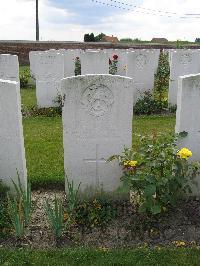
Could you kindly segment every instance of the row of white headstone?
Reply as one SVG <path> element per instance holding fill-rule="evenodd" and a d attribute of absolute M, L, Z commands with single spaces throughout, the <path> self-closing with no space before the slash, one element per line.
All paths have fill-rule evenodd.
<path fill-rule="evenodd" d="M 125 146 L 130 147 L 132 143 L 132 109 L 134 98 L 134 84 L 133 79 L 125 77 L 104 74 L 106 75 L 85 75 L 61 79 L 61 91 L 64 99 L 64 104 L 62 117 L 63 125 L 64 158 L 65 172 L 69 180 L 73 180 L 77 186 L 81 182 L 81 191 L 90 193 L 94 190 L 102 190 L 112 192 L 117 188 L 120 182 L 121 170 L 117 162 L 107 163 L 107 159 L 114 154 L 120 154 Z M 0 177 L 7 185 L 11 186 L 11 180 L 17 181 L 17 175 L 19 174 L 22 184 L 26 187 L 27 175 L 23 133 L 19 82 L 1 79 L 0 85 Z M 182 140 L 180 145 L 187 147 L 193 151 L 193 159 L 200 160 L 200 128 L 199 130 L 200 118 L 199 106 L 200 98 L 200 74 L 181 77 L 180 80 L 177 101 L 178 108 L 177 113 L 176 131 L 180 132 L 184 131 L 188 132 L 188 136 Z M 13 78 L 14 74 L 5 76 Z"/>
<path fill-rule="evenodd" d="M 154 87 L 154 78 L 158 65 L 160 50 L 150 49 L 152 50 L 142 49 L 138 50 L 128 49 L 129 50 L 121 49 L 91 50 L 62 50 L 49 50 L 44 52 L 38 51 L 34 51 L 30 52 L 30 67 L 32 75 L 36 78 L 36 82 L 37 102 L 39 107 L 52 107 L 57 105 L 55 99 L 60 94 L 61 82 L 62 78 L 74 76 L 75 68 L 75 59 L 76 57 L 80 58 L 81 64 L 81 75 L 92 74 L 109 74 L 109 58 L 112 58 L 115 53 L 118 57 L 117 61 L 117 75 L 130 77 L 134 79 L 135 102 L 141 97 L 144 91 L 152 91 Z M 170 105 L 176 105 L 177 103 L 178 77 L 183 75 L 200 72 L 200 50 L 194 50 L 187 49 L 183 50 L 168 50 L 169 54 L 170 68 L 170 75 L 168 101 Z"/>
<path fill-rule="evenodd" d="M 61 82 L 61 78 L 70 77 L 75 75 L 75 59 L 76 57 L 80 58 L 81 64 L 81 75 L 92 74 L 109 74 L 109 60 L 115 53 L 118 57 L 117 70 L 117 75 L 125 76 L 133 78 L 135 82 L 136 95 L 135 100 L 140 97 L 140 94 L 147 90 L 152 91 L 154 86 L 154 76 L 158 66 L 159 50 L 115 50 L 110 49 L 106 50 L 96 50 L 98 51 L 90 50 L 85 51 L 79 50 L 50 50 L 43 52 L 38 51 L 36 52 L 32 51 L 29 55 L 30 61 L 30 67 L 32 75 L 36 78 L 36 87 L 37 103 L 39 107 L 53 107 L 57 105 L 55 101 L 56 97 L 60 94 Z"/>
<path fill-rule="evenodd" d="M 36 78 L 37 97 L 38 107 L 49 107 L 57 105 L 55 101 L 56 97 L 60 94 L 61 88 L 61 79 L 67 77 L 74 76 L 75 64 L 75 58 L 79 57 L 81 61 L 82 74 L 108 74 L 109 70 L 108 63 L 108 58 L 112 58 L 113 54 L 118 54 L 117 73 L 118 75 L 131 77 L 134 81 L 135 101 L 139 98 L 142 93 L 147 90 L 152 91 L 154 84 L 154 77 L 158 64 L 159 50 L 120 50 L 112 49 L 95 51 L 91 50 L 84 51 L 82 50 L 51 50 L 44 52 L 30 52 L 30 67 L 32 75 Z M 192 50 L 187 49 L 183 50 L 171 50 L 165 52 L 169 52 L 170 70 L 169 94 L 168 99 L 170 104 L 173 105 L 177 104 L 178 77 L 184 75 L 200 73 L 200 50 L 194 49 Z M 0 78 L 15 81 L 19 81 L 19 66 L 17 55 L 2 54 L 0 56 Z"/>

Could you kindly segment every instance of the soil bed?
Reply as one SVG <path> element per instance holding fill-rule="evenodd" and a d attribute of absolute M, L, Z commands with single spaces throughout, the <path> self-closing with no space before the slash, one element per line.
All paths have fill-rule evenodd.
<path fill-rule="evenodd" d="M 128 248 L 137 247 L 143 245 L 147 245 L 151 247 L 160 246 L 183 246 L 200 245 L 200 201 L 195 199 L 191 199 L 187 201 L 181 201 L 176 208 L 170 210 L 160 217 L 150 221 L 143 216 L 135 213 L 134 209 L 129 202 L 117 202 L 113 203 L 114 207 L 117 210 L 116 217 L 104 226 L 91 228 L 81 226 L 74 224 L 67 230 L 64 231 L 62 238 L 58 241 L 56 241 L 47 221 L 44 208 L 46 200 L 53 201 L 55 193 L 59 199 L 60 198 L 64 199 L 65 195 L 63 191 L 53 190 L 55 191 L 42 190 L 32 191 L 32 198 L 34 206 L 30 224 L 26 231 L 26 235 L 23 240 L 16 240 L 12 233 L 6 238 L 0 240 L 0 247 L 26 247 L 42 249 L 59 246 L 60 247 L 68 247 L 81 246 L 97 248 L 106 248 L 110 249 L 115 248 Z"/>

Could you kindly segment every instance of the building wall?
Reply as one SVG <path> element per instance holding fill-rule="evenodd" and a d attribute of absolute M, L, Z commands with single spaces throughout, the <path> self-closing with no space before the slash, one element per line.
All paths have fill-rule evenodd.
<path fill-rule="evenodd" d="M 46 42 L 39 41 L 41 42 L 31 41 L 0 41 L 0 54 L 4 54 L 8 53 L 11 54 L 18 55 L 20 64 L 28 64 L 29 62 L 29 52 L 36 50 L 34 51 L 53 49 L 107 49 L 111 48 L 118 49 L 126 49 L 130 48 L 139 49 L 160 49 L 164 48 L 169 49 L 175 47 L 168 45 L 161 45 L 163 44 L 155 45 L 135 45 L 119 43 L 115 44 L 111 43 L 104 43 L 100 42 L 96 43 L 72 42 L 52 42 L 44 41 Z M 190 46 L 190 48 L 195 48 L 199 50 L 200 46 L 193 46 L 195 47 Z"/>

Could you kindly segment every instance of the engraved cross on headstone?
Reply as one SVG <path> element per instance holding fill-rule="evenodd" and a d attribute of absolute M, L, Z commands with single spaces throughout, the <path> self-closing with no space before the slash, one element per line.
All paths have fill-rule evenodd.
<path fill-rule="evenodd" d="M 99 169 L 100 163 L 106 163 L 106 160 L 103 158 L 99 158 L 99 144 L 96 144 L 96 155 L 94 159 L 84 159 L 84 162 L 87 163 L 94 163 L 95 165 L 96 170 L 95 172 L 95 176 L 96 186 L 98 187 L 100 185 L 100 181 L 101 177 L 100 178 L 100 173 Z"/>

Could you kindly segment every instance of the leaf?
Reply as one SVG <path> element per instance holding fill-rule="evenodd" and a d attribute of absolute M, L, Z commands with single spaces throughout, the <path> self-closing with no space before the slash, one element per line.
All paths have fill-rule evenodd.
<path fill-rule="evenodd" d="M 144 202 L 139 208 L 139 213 L 145 213 L 147 209 L 146 206 L 146 204 Z"/>
<path fill-rule="evenodd" d="M 107 160 L 107 162 L 110 162 L 117 159 L 118 161 L 120 157 L 119 155 L 112 155 L 114 156 L 110 156 Z"/>
<path fill-rule="evenodd" d="M 156 215 L 157 214 L 161 213 L 161 206 L 158 204 L 153 206 L 152 205 L 151 210 L 152 214 Z"/>
<path fill-rule="evenodd" d="M 178 136 L 181 137 L 185 137 L 189 134 L 187 133 L 189 132 L 183 131 L 179 133 Z"/>
<path fill-rule="evenodd" d="M 148 196 L 146 197 L 151 196 L 154 194 L 155 194 L 156 190 L 156 186 L 152 184 L 151 184 L 147 186 L 144 191 L 145 196 Z"/>

